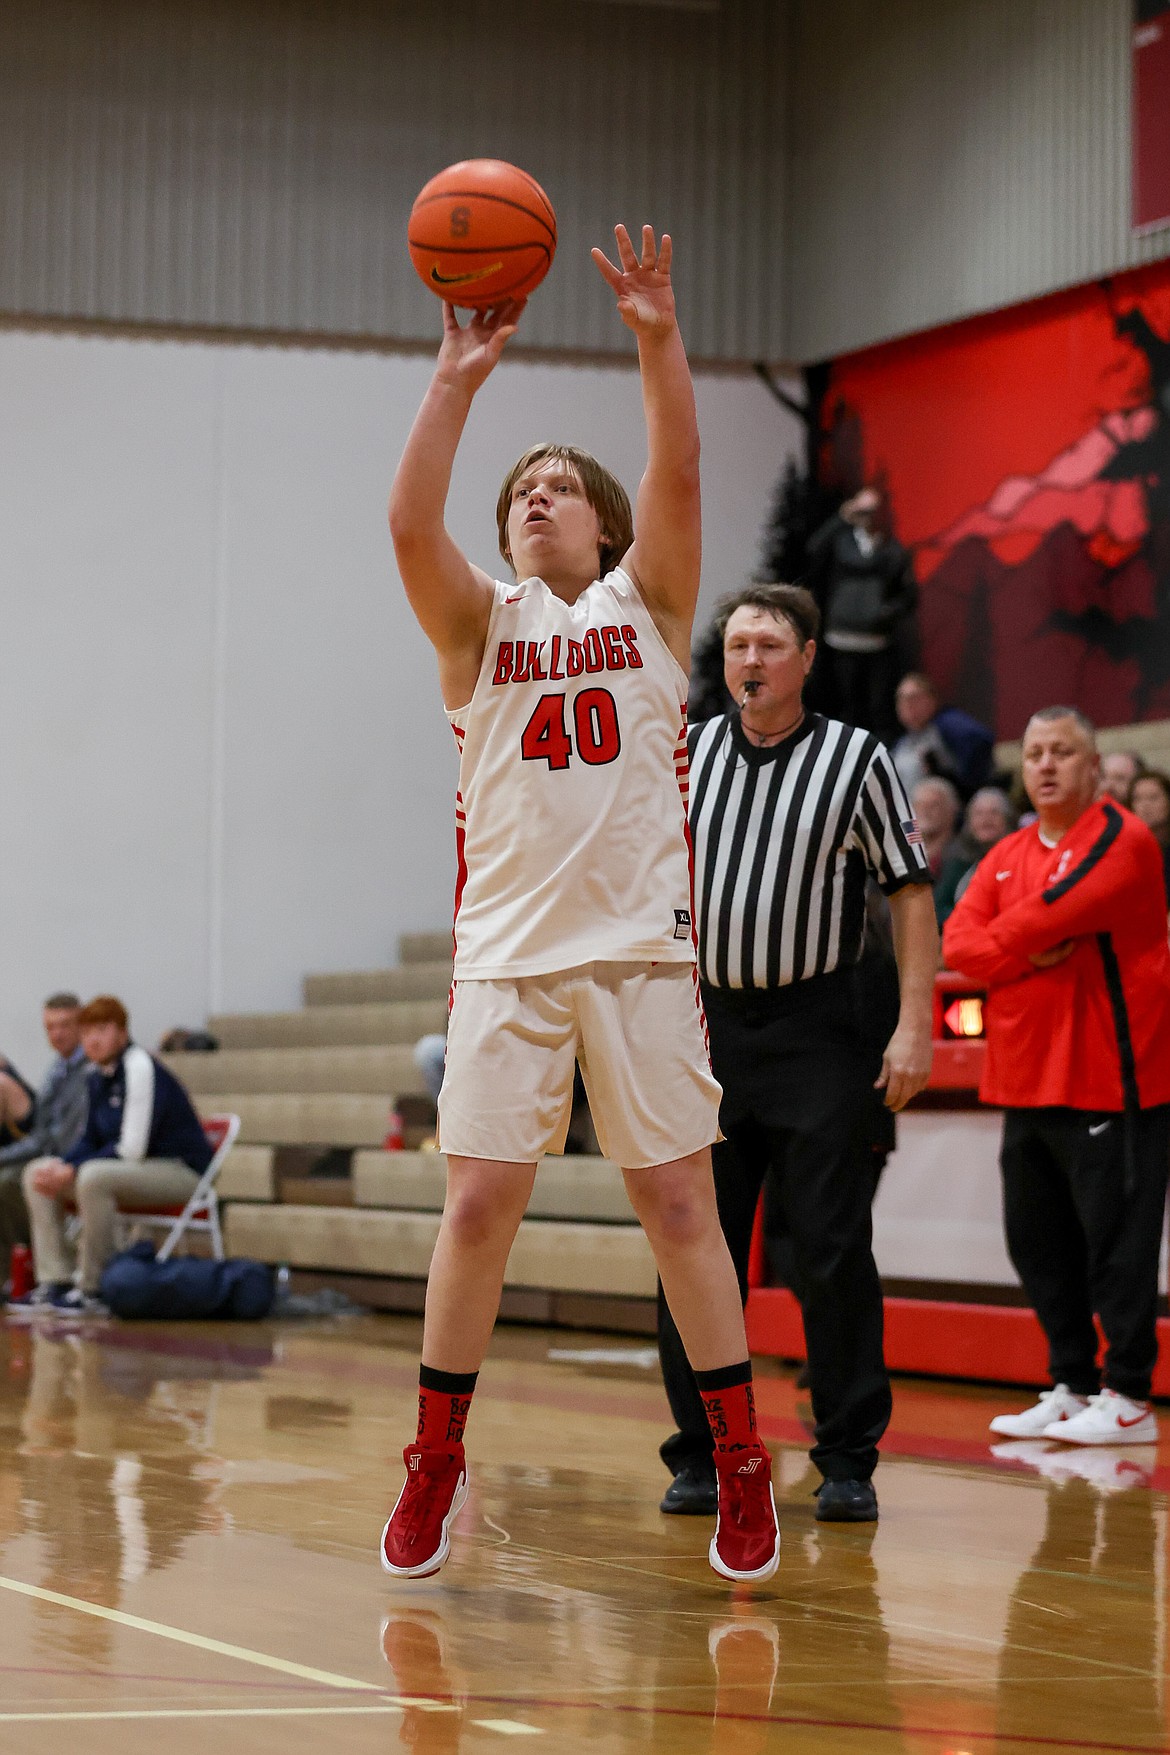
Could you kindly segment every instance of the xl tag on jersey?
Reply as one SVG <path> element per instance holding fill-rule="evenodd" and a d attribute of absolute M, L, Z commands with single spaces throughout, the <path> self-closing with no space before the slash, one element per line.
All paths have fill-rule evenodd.
<path fill-rule="evenodd" d="M 675 923 L 674 938 L 678 940 L 688 939 L 691 935 L 691 916 L 689 911 L 684 909 L 674 909 Z"/>

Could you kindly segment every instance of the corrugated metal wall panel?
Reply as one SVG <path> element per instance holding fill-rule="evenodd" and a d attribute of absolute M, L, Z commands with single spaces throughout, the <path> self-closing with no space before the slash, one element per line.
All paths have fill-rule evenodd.
<path fill-rule="evenodd" d="M 26 0 L 0 8 L 0 310 L 17 314 L 430 340 L 438 333 L 435 303 L 411 273 L 403 240 L 413 193 L 442 164 L 477 154 L 521 162 L 547 186 L 559 213 L 561 245 L 550 279 L 525 319 L 525 340 L 548 348 L 611 349 L 622 345 L 610 297 L 588 260 L 589 244 L 610 242 L 615 218 L 668 224 L 676 236 L 679 302 L 691 351 L 712 358 L 778 356 L 781 350 L 784 46 L 789 0 L 719 0 L 666 7 L 607 0 L 513 15 L 490 0 L 449 0 L 443 5 L 330 0 Z"/>
<path fill-rule="evenodd" d="M 1138 239 L 1130 232 L 1130 0 L 882 0 L 798 0 L 793 25 L 786 342 L 790 358 L 812 360 L 1047 292 L 1170 253 L 1170 228 Z"/>

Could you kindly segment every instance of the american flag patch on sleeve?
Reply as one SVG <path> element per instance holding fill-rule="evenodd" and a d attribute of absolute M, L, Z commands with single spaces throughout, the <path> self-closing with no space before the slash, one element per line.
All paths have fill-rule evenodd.
<path fill-rule="evenodd" d="M 909 820 L 901 823 L 902 831 L 907 844 L 913 846 L 922 844 L 922 835 L 915 818 Z"/>

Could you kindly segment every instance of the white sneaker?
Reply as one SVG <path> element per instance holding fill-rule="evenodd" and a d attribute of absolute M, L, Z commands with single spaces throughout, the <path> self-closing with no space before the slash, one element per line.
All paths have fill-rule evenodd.
<path fill-rule="evenodd" d="M 1053 1428 L 1086 1409 L 1087 1399 L 1070 1391 L 1066 1384 L 1062 1383 L 1041 1393 L 1035 1405 L 1016 1415 L 1000 1415 L 990 1420 L 990 1430 L 1010 1438 L 1052 1437 L 1056 1435 Z"/>
<path fill-rule="evenodd" d="M 1107 1388 L 1090 1398 L 1081 1412 L 1058 1420 L 1046 1428 L 1042 1436 L 1062 1442 L 1089 1445 L 1117 1445 L 1156 1444 L 1158 1439 L 1157 1421 L 1148 1404 L 1135 1401 Z"/>

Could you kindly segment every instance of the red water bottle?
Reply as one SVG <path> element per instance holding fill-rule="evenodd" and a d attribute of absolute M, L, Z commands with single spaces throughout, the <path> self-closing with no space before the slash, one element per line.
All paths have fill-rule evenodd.
<path fill-rule="evenodd" d="M 10 1269 L 10 1297 L 14 1300 L 25 1296 L 34 1288 L 34 1278 L 32 1254 L 28 1246 L 19 1243 L 14 1245 L 11 1252 Z"/>
<path fill-rule="evenodd" d="M 383 1143 L 383 1150 L 390 1151 L 402 1151 L 404 1147 L 404 1136 L 402 1119 L 396 1105 L 392 1105 L 390 1111 L 387 1130 Z"/>

